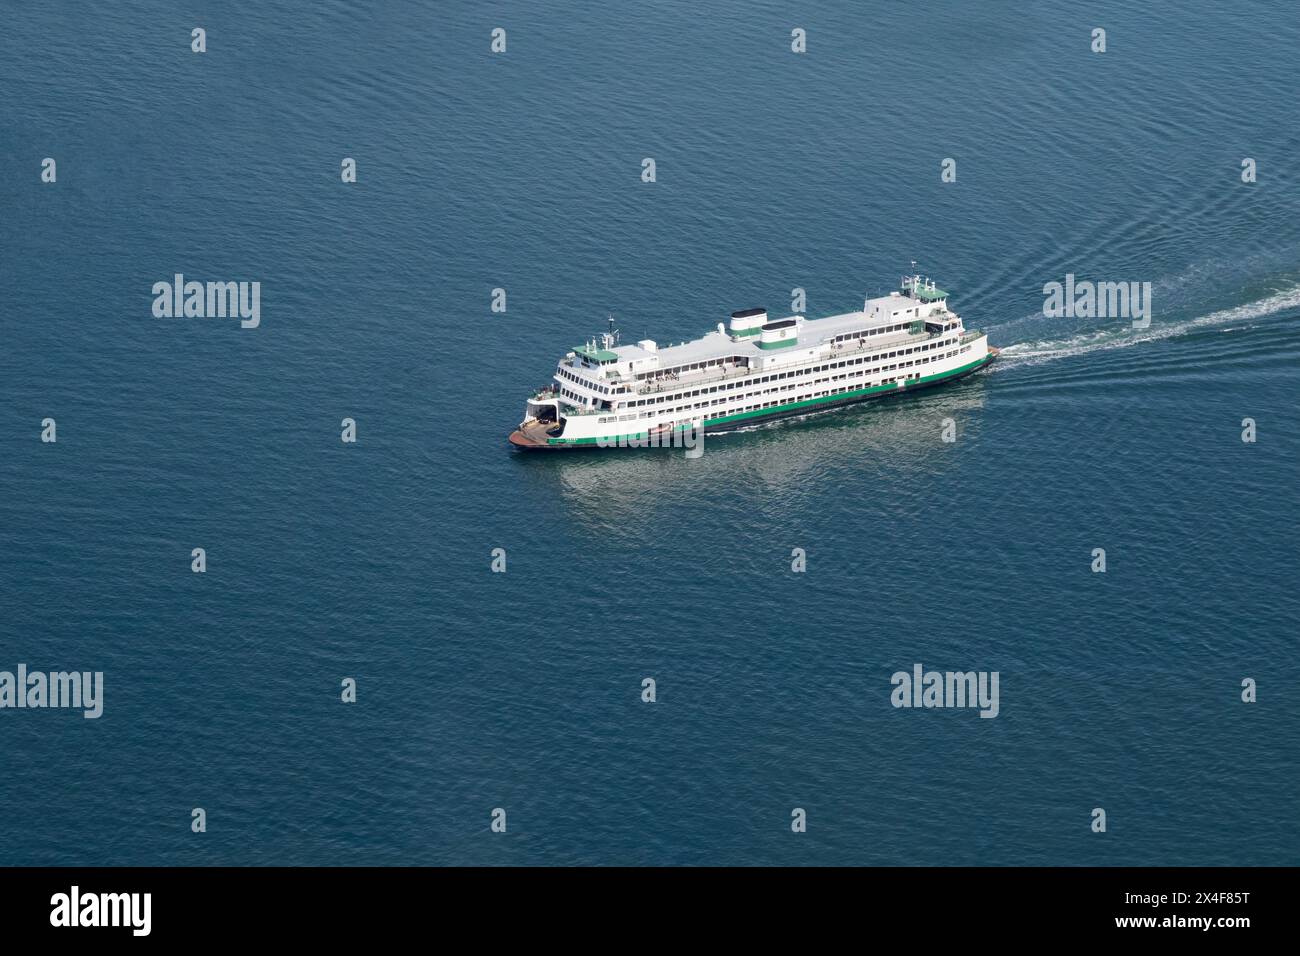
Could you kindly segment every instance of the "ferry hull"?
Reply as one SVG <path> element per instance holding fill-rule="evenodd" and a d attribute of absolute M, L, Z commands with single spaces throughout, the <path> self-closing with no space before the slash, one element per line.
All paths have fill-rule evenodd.
<path fill-rule="evenodd" d="M 991 346 L 985 359 L 973 367 L 951 375 L 889 391 L 840 399 L 830 399 L 814 408 L 775 409 L 747 419 L 743 423 L 729 422 L 718 424 L 704 424 L 703 430 L 705 435 L 733 432 L 740 428 L 786 418 L 797 417 L 870 401 L 902 397 L 927 389 L 950 384 L 982 370 L 997 358 L 999 350 Z M 524 451 L 561 451 L 618 449 L 623 446 L 594 442 L 546 442 L 544 432 L 529 434 L 517 428 L 508 438 L 511 445 Z M 672 447 L 665 438 L 664 445 L 651 447 Z"/>

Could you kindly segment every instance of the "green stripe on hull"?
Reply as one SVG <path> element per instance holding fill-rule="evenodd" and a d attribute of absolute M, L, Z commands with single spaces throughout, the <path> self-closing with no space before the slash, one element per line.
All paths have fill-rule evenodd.
<path fill-rule="evenodd" d="M 907 381 L 901 390 L 897 382 L 765 408 L 701 421 L 702 427 L 707 428 L 738 421 L 821 405 L 826 403 L 890 392 L 904 392 L 919 385 L 954 377 L 973 370 L 989 361 L 991 353 L 982 358 L 950 371 Z M 576 439 L 548 438 L 548 445 L 575 445 L 594 444 L 598 442 L 616 443 L 621 441 L 644 440 L 648 437 L 648 431 L 616 436 L 602 436 Z M 674 427 L 673 431 L 683 431 L 693 428 L 689 422 Z"/>
<path fill-rule="evenodd" d="M 571 439 L 548 437 L 547 441 L 548 445 L 576 445 L 595 444 L 599 442 L 605 442 L 616 443 L 620 441 L 645 441 L 648 437 L 648 431 L 617 436 L 605 436 Z M 676 430 L 683 430 L 687 426 L 683 426 Z"/>
<path fill-rule="evenodd" d="M 765 415 L 819 405 L 824 403 L 890 392 L 901 391 L 898 382 L 860 389 L 835 395 L 830 395 L 747 412 L 738 413 L 707 421 L 706 425 L 726 424 Z M 917 385 L 952 377 L 973 369 L 984 362 L 986 357 L 950 371 L 907 381 L 901 390 L 904 391 Z"/>

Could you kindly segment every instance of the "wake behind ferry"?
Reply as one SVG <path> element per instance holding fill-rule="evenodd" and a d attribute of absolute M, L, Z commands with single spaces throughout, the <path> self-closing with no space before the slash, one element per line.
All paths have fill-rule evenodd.
<path fill-rule="evenodd" d="M 948 293 L 914 273 L 901 279 L 901 290 L 865 301 L 863 310 L 819 319 L 794 316 L 772 320 L 761 307 L 732 313 L 730 322 L 694 341 L 660 348 L 652 339 L 622 346 L 614 329 L 566 354 L 559 362 L 553 381 L 527 400 L 525 418 L 508 438 L 518 449 L 539 450 L 670 445 L 683 432 L 715 433 L 779 417 L 798 415 L 953 381 L 989 365 L 999 352 L 988 345 L 986 333 L 964 330 L 962 319 L 948 308 Z"/>

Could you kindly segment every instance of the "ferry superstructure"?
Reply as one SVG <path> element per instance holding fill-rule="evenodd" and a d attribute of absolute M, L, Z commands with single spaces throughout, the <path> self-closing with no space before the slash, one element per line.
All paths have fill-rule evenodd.
<path fill-rule="evenodd" d="M 803 414 L 953 381 L 984 367 L 998 355 L 983 332 L 965 330 L 961 317 L 948 308 L 948 293 L 917 273 L 903 278 L 900 291 L 865 300 L 863 310 L 814 320 L 798 315 L 771 320 L 763 308 L 733 312 L 729 323 L 693 341 L 661 348 L 652 339 L 621 346 L 612 330 L 563 356 L 552 382 L 528 398 L 524 419 L 508 438 L 517 448 L 537 450 L 668 445 L 681 432 L 715 433 L 774 418 Z"/>

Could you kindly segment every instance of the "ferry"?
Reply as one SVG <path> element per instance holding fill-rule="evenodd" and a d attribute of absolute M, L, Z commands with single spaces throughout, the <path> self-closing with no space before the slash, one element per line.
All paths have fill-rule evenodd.
<path fill-rule="evenodd" d="M 967 330 L 948 304 L 948 293 L 915 272 L 902 278 L 899 291 L 866 300 L 862 310 L 818 319 L 796 315 L 772 320 L 764 308 L 752 308 L 731 313 L 730 321 L 696 340 L 662 348 L 653 339 L 621 346 L 611 318 L 610 330 L 567 353 L 559 362 L 553 380 L 527 399 L 524 419 L 508 439 L 515 448 L 530 450 L 672 446 L 689 435 L 723 432 L 757 423 L 909 392 L 959 379 L 987 366 L 998 354 L 983 332 Z"/>

